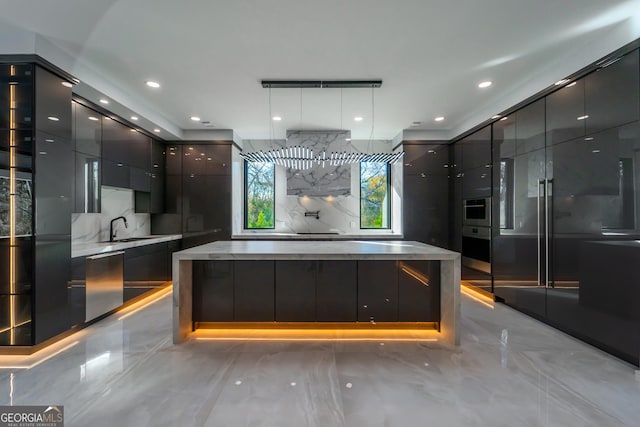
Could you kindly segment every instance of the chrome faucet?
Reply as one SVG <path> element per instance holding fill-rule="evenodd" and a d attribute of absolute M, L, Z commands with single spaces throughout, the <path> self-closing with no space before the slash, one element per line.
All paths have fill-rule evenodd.
<path fill-rule="evenodd" d="M 116 234 L 113 229 L 114 222 L 120 219 L 124 221 L 125 228 L 128 228 L 127 219 L 123 216 L 118 216 L 120 217 L 115 218 L 110 221 L 110 231 L 109 236 L 110 234 L 109 242 L 113 242 L 116 236 Z"/>

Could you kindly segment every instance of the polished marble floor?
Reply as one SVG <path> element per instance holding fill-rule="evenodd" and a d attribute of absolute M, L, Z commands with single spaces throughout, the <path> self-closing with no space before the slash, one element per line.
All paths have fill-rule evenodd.
<path fill-rule="evenodd" d="M 450 351 L 432 343 L 360 342 L 191 342 L 175 347 L 171 341 L 171 308 L 168 296 L 120 321 L 117 314 L 80 332 L 76 345 L 30 369 L 0 369 L 0 404 L 61 404 L 65 406 L 66 426 L 385 426 L 640 426 L 640 377 L 632 366 L 500 304 L 492 309 L 463 296 L 462 346 Z"/>

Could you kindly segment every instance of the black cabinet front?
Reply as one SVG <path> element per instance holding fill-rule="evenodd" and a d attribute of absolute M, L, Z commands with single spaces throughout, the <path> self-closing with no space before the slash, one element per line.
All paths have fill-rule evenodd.
<path fill-rule="evenodd" d="M 202 322 L 225 322 L 234 320 L 234 274 L 233 261 L 193 261 L 193 319 Z"/>
<path fill-rule="evenodd" d="M 317 261 L 316 313 L 316 321 L 339 322 L 352 322 L 357 320 L 357 263 L 354 261 Z"/>
<path fill-rule="evenodd" d="M 299 321 L 316 321 L 316 261 L 276 261 L 275 266 L 275 315 L 276 321 L 284 322 Z"/>
<path fill-rule="evenodd" d="M 234 297 L 234 321 L 275 321 L 275 308 L 274 304 L 275 294 L 275 287 L 274 282 L 275 270 L 274 261 L 234 261 L 235 292 Z"/>
<path fill-rule="evenodd" d="M 398 278 L 396 261 L 358 261 L 358 321 L 363 322 L 393 321 L 398 321 Z"/>

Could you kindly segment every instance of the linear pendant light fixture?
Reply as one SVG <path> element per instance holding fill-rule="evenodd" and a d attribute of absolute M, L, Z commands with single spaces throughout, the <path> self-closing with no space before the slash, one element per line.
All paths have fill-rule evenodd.
<path fill-rule="evenodd" d="M 271 163 L 293 169 L 304 170 L 317 166 L 323 167 L 328 166 L 332 167 L 363 162 L 374 162 L 395 164 L 404 156 L 404 152 L 384 153 L 374 153 L 334 152 L 328 153 L 324 151 L 314 154 L 313 150 L 299 146 L 294 146 L 264 151 L 246 152 L 241 152 L 240 155 L 245 161 L 252 162 Z M 271 89 L 286 88 L 369 88 L 373 89 L 381 87 L 382 79 L 374 80 L 262 80 L 261 84 L 263 88 L 269 89 L 269 114 L 271 118 Z M 373 119 L 373 92 L 372 94 L 372 121 Z M 342 106 L 342 93 L 341 95 L 341 108 Z"/>
<path fill-rule="evenodd" d="M 315 166 L 338 166 L 363 162 L 374 162 L 395 164 L 404 156 L 404 152 L 367 154 L 363 153 L 332 152 L 328 154 L 324 150 L 321 154 L 314 155 L 313 151 L 305 147 L 297 146 L 285 148 L 245 153 L 241 152 L 240 156 L 244 159 L 249 162 L 272 163 L 294 169 L 303 170 L 309 169 Z"/>
<path fill-rule="evenodd" d="M 263 88 L 333 88 L 380 88 L 382 84 L 382 79 L 370 80 L 266 80 L 260 80 Z"/>

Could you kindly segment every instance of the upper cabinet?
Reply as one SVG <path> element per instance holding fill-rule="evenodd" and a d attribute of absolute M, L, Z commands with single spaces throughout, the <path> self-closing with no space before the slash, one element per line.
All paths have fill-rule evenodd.
<path fill-rule="evenodd" d="M 74 101 L 73 106 L 74 129 L 75 151 L 94 156 L 101 157 L 102 129 L 102 115 Z"/>
<path fill-rule="evenodd" d="M 405 153 L 403 160 L 404 164 L 403 170 L 405 175 L 448 175 L 449 151 L 449 147 L 444 140 L 441 145 L 404 145 L 403 149 Z"/>
<path fill-rule="evenodd" d="M 462 145 L 462 170 L 466 171 L 477 168 L 491 165 L 491 126 L 487 126 L 470 135 L 458 142 L 458 143 Z"/>
<path fill-rule="evenodd" d="M 541 99 L 519 110 L 515 113 L 516 129 L 516 155 L 519 155 L 545 148 L 545 100 Z"/>
<path fill-rule="evenodd" d="M 62 85 L 66 80 L 36 65 L 35 70 L 36 97 L 35 108 L 36 119 L 35 124 L 36 129 L 49 135 L 61 137 L 67 140 L 71 139 L 72 120 L 71 103 L 72 95 L 71 88 Z"/>
<path fill-rule="evenodd" d="M 554 144 L 583 136 L 585 133 L 585 123 L 586 119 L 585 106 L 585 84 L 584 79 L 580 79 L 554 92 L 546 97 L 546 118 L 547 144 Z"/>
<path fill-rule="evenodd" d="M 183 145 L 183 163 L 182 168 L 185 175 L 231 175 L 231 144 L 210 144 L 204 145 L 200 144 L 189 144 Z"/>
<path fill-rule="evenodd" d="M 609 65 L 590 74 L 585 77 L 585 114 L 589 117 L 585 120 L 587 133 L 592 133 L 622 125 L 639 119 L 640 99 L 640 82 L 638 74 L 639 62 L 638 50 L 635 50 Z"/>

